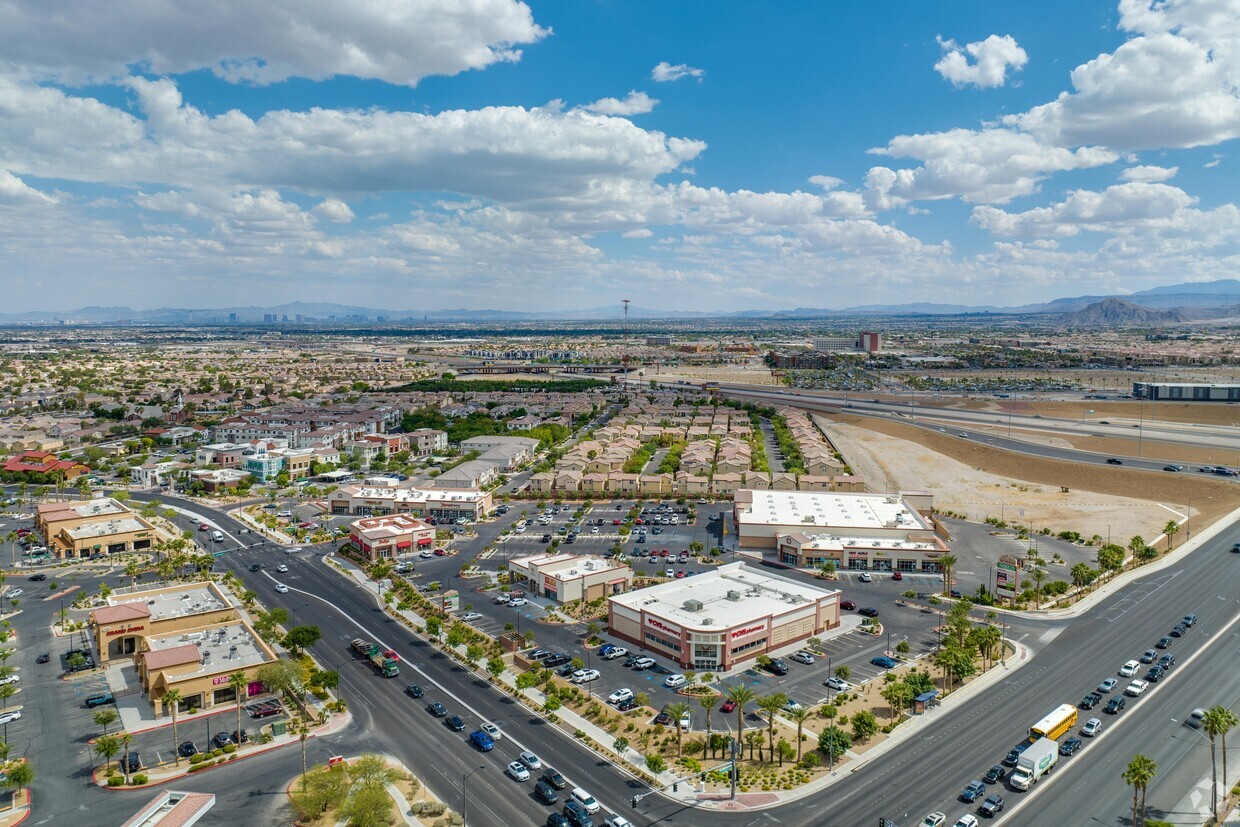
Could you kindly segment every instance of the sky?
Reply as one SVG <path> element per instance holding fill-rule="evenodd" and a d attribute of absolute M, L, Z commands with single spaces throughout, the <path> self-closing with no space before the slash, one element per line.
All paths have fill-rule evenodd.
<path fill-rule="evenodd" d="M 391 309 L 566 310 L 616 306 L 723 311 L 935 302 L 1008 306 L 1065 296 L 1128 293 L 1164 284 L 1235 277 L 1240 270 L 1240 177 L 1234 155 L 1240 130 L 1240 0 L 1043 0 L 1028 4 L 969 0 L 768 3 L 680 0 L 215 0 L 207 6 L 188 0 L 0 0 L 0 313 L 88 306 L 215 307 L 330 302 Z"/>

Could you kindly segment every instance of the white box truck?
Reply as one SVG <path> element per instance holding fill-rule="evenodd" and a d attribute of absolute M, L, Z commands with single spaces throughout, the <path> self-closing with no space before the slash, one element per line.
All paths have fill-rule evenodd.
<path fill-rule="evenodd" d="M 1058 753 L 1058 745 L 1055 740 L 1044 738 L 1038 740 L 1021 754 L 1015 771 L 1011 777 L 1010 782 L 1013 787 L 1023 791 L 1027 790 L 1043 776 L 1051 771 L 1057 761 Z"/>

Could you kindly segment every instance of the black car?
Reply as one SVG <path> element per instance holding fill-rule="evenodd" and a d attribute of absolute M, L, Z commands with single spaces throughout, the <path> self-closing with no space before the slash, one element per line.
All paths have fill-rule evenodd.
<path fill-rule="evenodd" d="M 1116 465 L 1123 465 L 1122 461 L 1116 458 L 1109 458 L 1105 461 L 1109 464 Z"/>
<path fill-rule="evenodd" d="M 1008 775 L 1008 770 L 1000 764 L 991 767 L 983 777 L 983 782 L 993 784 L 1001 781 Z"/>
<path fill-rule="evenodd" d="M 564 790 L 567 786 L 567 781 L 557 770 L 551 767 L 547 767 L 544 771 L 542 778 L 544 780 L 557 790 Z"/>
<path fill-rule="evenodd" d="M 29 581 L 38 582 L 47 580 L 47 575 L 42 573 L 41 573 L 30 576 L 28 579 Z"/>
<path fill-rule="evenodd" d="M 410 684 L 405 687 L 405 693 L 411 697 L 416 699 L 424 697 L 424 691 L 418 684 Z"/>
<path fill-rule="evenodd" d="M 544 659 L 543 664 L 545 668 L 552 669 L 571 663 L 572 659 L 569 655 L 561 653 L 556 654 Z"/>
<path fill-rule="evenodd" d="M 199 752 L 199 751 L 193 741 L 183 741 L 178 747 L 177 751 L 179 756 L 185 758 L 191 757 Z"/>
<path fill-rule="evenodd" d="M 858 614 L 862 615 L 862 616 L 874 618 L 879 616 L 879 611 L 873 607 L 864 607 L 858 610 Z"/>
<path fill-rule="evenodd" d="M 563 678 L 568 678 L 577 670 L 571 662 L 558 667 L 555 671 L 557 675 Z"/>
<path fill-rule="evenodd" d="M 541 803 L 547 805 L 553 805 L 558 802 L 558 794 L 556 788 L 545 780 L 541 779 L 536 783 L 534 790 L 534 797 Z"/>
<path fill-rule="evenodd" d="M 126 768 L 129 773 L 134 773 L 142 768 L 140 753 L 132 750 L 121 755 L 119 760 L 122 767 Z"/>
<path fill-rule="evenodd" d="M 630 668 L 635 665 L 636 662 L 641 659 L 645 655 L 637 654 L 631 654 L 625 660 L 623 664 L 626 668 Z"/>
<path fill-rule="evenodd" d="M 255 563 L 249 566 L 249 571 L 254 572 L 260 571 L 263 565 L 259 563 Z"/>
<path fill-rule="evenodd" d="M 465 723 L 460 716 L 453 715 L 448 717 L 445 722 L 448 727 L 457 732 L 465 730 Z"/>
<path fill-rule="evenodd" d="M 1095 706 L 1102 700 L 1101 695 L 1095 692 L 1090 692 L 1083 698 L 1079 704 L 1079 708 L 1086 710 L 1092 709 Z"/>
<path fill-rule="evenodd" d="M 1141 664 L 1153 664 L 1157 658 L 1156 650 L 1150 649 L 1144 652 L 1140 659 Z"/>
<path fill-rule="evenodd" d="M 990 794 L 984 801 L 978 811 L 984 816 L 992 817 L 999 813 L 1004 807 L 1004 802 L 1002 797 L 997 794 Z"/>
<path fill-rule="evenodd" d="M 636 701 L 634 698 L 630 697 L 618 703 L 616 707 L 617 710 L 623 712 L 633 709 L 636 705 Z"/>
<path fill-rule="evenodd" d="M 544 827 L 571 827 L 570 823 L 567 817 L 561 813 L 553 812 L 549 814 Z"/>
<path fill-rule="evenodd" d="M 1170 637 L 1163 636 L 1156 643 L 1156 648 L 1165 649 L 1169 647 L 1173 641 Z"/>
<path fill-rule="evenodd" d="M 1060 745 L 1059 750 L 1060 756 L 1071 756 L 1082 747 L 1082 741 L 1074 737 L 1064 740 Z"/>
<path fill-rule="evenodd" d="M 434 717 L 442 718 L 447 716 L 447 710 L 440 702 L 433 702 L 428 704 L 426 708 Z"/>
<path fill-rule="evenodd" d="M 1012 767 L 1017 766 L 1020 757 L 1030 744 L 1030 740 L 1019 744 L 1011 750 L 1009 752 L 1002 761 L 1005 766 Z"/>
<path fill-rule="evenodd" d="M 1124 709 L 1126 704 L 1125 697 L 1122 695 L 1116 695 L 1109 700 L 1104 711 L 1110 714 L 1117 714 Z"/>
<path fill-rule="evenodd" d="M 235 730 L 231 733 L 231 737 L 234 743 L 238 745 L 249 743 L 248 732 L 243 729 L 241 730 Z"/>
<path fill-rule="evenodd" d="M 38 656 L 36 660 L 36 664 L 46 664 L 50 662 L 50 654 L 45 653 Z"/>
<path fill-rule="evenodd" d="M 1170 633 L 1172 637 L 1182 637 L 1188 628 L 1182 624 L 1177 624 Z"/>
<path fill-rule="evenodd" d="M 1159 660 L 1158 665 L 1165 670 L 1169 669 L 1174 665 L 1175 661 L 1174 655 L 1168 653 L 1163 655 Z"/>
<path fill-rule="evenodd" d="M 1157 665 L 1153 665 L 1147 672 L 1144 679 L 1149 682 L 1157 682 L 1163 675 L 1165 670 L 1161 667 Z"/>
<path fill-rule="evenodd" d="M 654 725 L 668 726 L 672 724 L 672 718 L 665 707 L 657 714 L 653 721 Z"/>
<path fill-rule="evenodd" d="M 554 654 L 553 650 L 549 650 L 540 648 L 535 648 L 529 654 L 528 658 L 535 660 L 542 660 Z"/>
<path fill-rule="evenodd" d="M 774 659 L 763 667 L 774 675 L 783 676 L 787 675 L 789 671 L 787 666 L 782 660 Z"/>

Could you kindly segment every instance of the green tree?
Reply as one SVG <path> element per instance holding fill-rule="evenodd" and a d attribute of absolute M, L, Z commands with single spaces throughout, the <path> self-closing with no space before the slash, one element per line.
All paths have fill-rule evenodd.
<path fill-rule="evenodd" d="M 1108 571 L 1118 571 L 1122 569 L 1125 555 L 1123 547 L 1117 544 L 1108 544 L 1101 547 L 1097 554 L 1097 558 L 1100 569 Z"/>
<path fill-rule="evenodd" d="M 5 765 L 0 778 L 0 786 L 10 791 L 10 807 L 13 807 L 13 799 L 19 791 L 32 785 L 35 778 L 35 771 L 28 761 L 14 761 Z"/>
<path fill-rule="evenodd" d="M 1227 751 L 1226 738 L 1229 731 L 1240 723 L 1240 718 L 1228 707 L 1218 705 L 1209 710 L 1213 715 L 1214 720 L 1213 725 L 1220 740 L 1220 750 L 1222 757 L 1222 775 L 1225 784 L 1229 778 L 1227 766 Z"/>
<path fill-rule="evenodd" d="M 890 713 L 890 719 L 893 724 L 896 722 L 898 713 L 903 711 L 911 703 L 913 696 L 912 691 L 908 684 L 903 681 L 896 681 L 883 686 L 881 693 L 883 698 L 889 703 Z"/>
<path fill-rule="evenodd" d="M 800 762 L 802 749 L 803 726 L 805 722 L 811 715 L 810 709 L 806 707 L 799 707 L 788 712 L 788 718 L 792 720 L 797 726 L 797 737 L 796 760 Z"/>
<path fill-rule="evenodd" d="M 236 710 L 236 729 L 240 734 L 241 728 L 241 713 L 242 705 L 249 687 L 249 681 L 248 677 L 244 671 L 235 671 L 228 676 L 228 686 L 234 691 Z M 238 741 L 238 748 L 241 746 Z"/>
<path fill-rule="evenodd" d="M 102 728 L 102 734 L 107 735 L 109 726 L 119 718 L 118 713 L 115 709 L 106 707 L 96 710 L 92 715 L 94 722 Z"/>
<path fill-rule="evenodd" d="M 840 665 L 834 669 L 834 675 L 841 680 L 847 682 L 851 676 L 851 669 L 846 665 Z"/>
<path fill-rule="evenodd" d="M 1035 610 L 1040 607 L 1040 600 L 1043 594 L 1042 585 L 1049 575 L 1046 571 L 1040 568 L 1034 568 L 1030 573 L 1030 577 L 1034 582 Z"/>
<path fill-rule="evenodd" d="M 179 742 L 177 731 L 179 707 L 181 699 L 181 694 L 180 690 L 174 688 L 168 690 L 162 695 L 161 704 L 163 709 L 170 712 L 172 717 L 173 753 L 175 758 L 175 762 L 179 767 L 180 756 L 178 748 Z"/>
<path fill-rule="evenodd" d="M 369 784 L 354 787 L 341 809 L 341 815 L 349 827 L 388 827 L 392 822 L 394 803 L 387 791 L 382 785 Z"/>
<path fill-rule="evenodd" d="M 1141 535 L 1135 535 L 1131 537 L 1127 546 L 1128 550 L 1135 556 L 1139 556 L 1140 552 L 1144 550 L 1147 544 Z"/>
<path fill-rule="evenodd" d="M 774 755 L 774 739 L 773 735 L 776 715 L 787 702 L 787 695 L 777 692 L 758 698 L 755 704 L 764 714 L 768 723 L 768 748 L 773 759 Z"/>
<path fill-rule="evenodd" d="M 321 638 L 321 631 L 317 625 L 303 625 L 294 627 L 285 635 L 284 646 L 294 653 L 298 653 L 315 645 Z"/>
<path fill-rule="evenodd" d="M 1201 722 L 1201 728 L 1208 736 L 1211 749 L 1212 770 L 1211 775 L 1212 799 L 1212 814 L 1218 820 L 1218 777 L 1216 741 L 1221 738 L 1225 739 L 1226 733 L 1236 725 L 1236 716 L 1227 708 L 1220 705 L 1208 709 Z M 1224 762 L 1226 757 L 1224 753 Z"/>
<path fill-rule="evenodd" d="M 712 719 L 712 712 L 715 706 L 719 703 L 720 696 L 713 694 L 698 695 L 698 702 L 705 714 L 706 736 L 706 748 L 711 749 Z M 711 752 L 713 757 L 713 748 Z"/>
<path fill-rule="evenodd" d="M 1145 811 L 1145 794 L 1149 783 L 1154 779 L 1157 769 L 1156 763 L 1146 756 L 1139 754 L 1132 758 L 1121 775 L 1124 781 L 1133 788 L 1133 817 L 1132 824 L 1136 827 L 1144 821 Z M 1140 820 L 1137 819 L 1140 811 Z"/>
<path fill-rule="evenodd" d="M 655 754 L 647 755 L 645 761 L 646 767 L 649 772 L 656 776 L 665 771 L 667 766 L 664 758 L 660 755 L 656 753 Z"/>
<path fill-rule="evenodd" d="M 877 720 L 873 714 L 867 710 L 861 710 L 852 715 L 851 720 L 854 738 L 861 741 L 867 740 L 875 734 L 878 730 Z"/>
<path fill-rule="evenodd" d="M 122 731 L 115 737 L 122 749 L 122 755 L 121 768 L 125 778 L 126 785 L 130 784 L 131 747 L 133 738 L 132 734 L 126 731 Z"/>
<path fill-rule="evenodd" d="M 504 673 L 506 666 L 504 660 L 500 657 L 492 657 L 487 662 L 486 667 L 488 672 L 493 679 L 497 679 Z"/>
<path fill-rule="evenodd" d="M 120 748 L 120 743 L 115 735 L 104 735 L 97 739 L 94 746 L 94 752 L 104 758 L 106 762 L 106 768 L 110 769 L 111 760 L 118 752 Z"/>
<path fill-rule="evenodd" d="M 1163 532 L 1167 538 L 1167 546 L 1169 552 L 1172 549 L 1174 536 L 1180 531 L 1180 525 L 1174 519 L 1168 521 L 1163 528 Z"/>
<path fill-rule="evenodd" d="M 833 725 L 822 731 L 819 736 L 818 743 L 818 749 L 827 754 L 832 762 L 851 748 L 852 741 L 850 736 L 843 730 Z"/>
<path fill-rule="evenodd" d="M 617 737 L 613 743 L 613 750 L 620 755 L 624 755 L 630 746 L 630 743 L 628 739 L 624 737 Z"/>
<path fill-rule="evenodd" d="M 1093 578 L 1093 571 L 1085 562 L 1078 562 L 1071 567 L 1071 573 L 1074 585 L 1079 588 L 1083 588 L 1089 585 Z"/>

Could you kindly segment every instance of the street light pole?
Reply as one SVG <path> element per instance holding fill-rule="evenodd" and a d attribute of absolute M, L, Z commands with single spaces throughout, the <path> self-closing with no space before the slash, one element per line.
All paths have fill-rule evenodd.
<path fill-rule="evenodd" d="M 463 775 L 461 788 L 462 796 L 462 827 L 466 827 L 467 809 L 468 799 L 466 793 L 466 783 L 469 777 L 479 771 L 485 769 L 485 765 L 480 765 L 475 769 Z"/>

